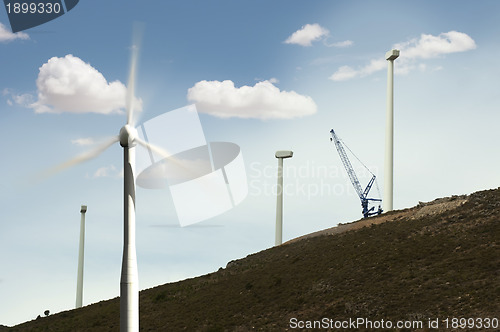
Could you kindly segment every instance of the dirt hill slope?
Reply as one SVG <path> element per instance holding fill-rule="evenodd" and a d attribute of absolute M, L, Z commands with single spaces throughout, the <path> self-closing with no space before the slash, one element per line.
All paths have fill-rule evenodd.
<path fill-rule="evenodd" d="M 294 323 L 326 319 L 345 321 L 366 318 L 372 321 L 420 321 L 427 325 L 429 320 L 439 319 L 440 328 L 445 328 L 443 319 L 462 318 L 500 318 L 500 251 L 498 245 L 500 234 L 500 189 L 479 192 L 468 196 L 453 197 L 419 205 L 413 208 L 389 213 L 380 216 L 316 233 L 229 263 L 226 268 L 211 274 L 146 290 L 140 293 L 140 331 L 277 331 L 292 330 Z M 12 327 L 7 331 L 119 331 L 119 299 L 115 298 L 79 309 L 60 313 Z"/>

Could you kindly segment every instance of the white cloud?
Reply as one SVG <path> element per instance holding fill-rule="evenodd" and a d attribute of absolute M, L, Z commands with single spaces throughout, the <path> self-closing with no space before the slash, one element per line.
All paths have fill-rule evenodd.
<path fill-rule="evenodd" d="M 329 77 L 332 80 L 337 81 L 341 81 L 350 79 L 355 77 L 358 76 L 358 72 L 351 67 L 349 66 L 342 66 L 333 74 Z"/>
<path fill-rule="evenodd" d="M 112 165 L 105 166 L 98 168 L 92 175 L 86 174 L 86 178 L 90 179 L 101 178 L 106 178 L 104 177 L 111 178 L 123 178 L 123 168 L 119 171 L 115 166 L 111 164 Z"/>
<path fill-rule="evenodd" d="M 292 34 L 284 43 L 291 44 L 297 44 L 303 46 L 311 46 L 313 41 L 321 39 L 329 34 L 328 30 L 320 26 L 320 25 L 316 23 L 314 24 L 307 24 L 297 31 Z"/>
<path fill-rule="evenodd" d="M 332 47 L 343 48 L 352 46 L 354 44 L 352 41 L 348 40 L 338 42 L 328 43 L 327 39 L 328 40 L 331 36 L 329 30 L 320 26 L 319 24 L 316 23 L 312 24 L 306 24 L 300 29 L 295 32 L 284 41 L 284 43 L 291 44 L 295 44 L 300 45 L 305 47 L 312 46 L 312 42 L 320 40 L 323 40 L 323 44 L 328 47 Z"/>
<path fill-rule="evenodd" d="M 108 165 L 110 166 L 105 166 L 100 168 L 95 171 L 92 177 L 94 178 L 109 177 L 119 177 L 120 175 L 120 171 L 119 173 L 114 165 Z"/>
<path fill-rule="evenodd" d="M 329 77 L 332 80 L 337 81 L 341 81 L 351 79 L 357 77 L 362 77 L 370 75 L 375 72 L 383 69 L 387 67 L 386 60 L 380 59 L 372 59 L 370 63 L 361 68 L 356 70 L 349 66 L 343 66 L 338 69 L 334 74 Z"/>
<path fill-rule="evenodd" d="M 279 82 L 279 80 L 277 78 L 273 77 L 268 80 L 268 81 L 274 84 L 280 83 Z M 253 79 L 256 81 L 263 81 L 263 79 L 261 78 L 256 77 L 256 78 Z"/>
<path fill-rule="evenodd" d="M 254 87 L 248 86 L 244 86 L 237 88 L 232 81 L 228 80 L 222 81 L 208 81 L 204 80 L 196 83 L 193 87 L 188 90 L 187 98 L 191 102 L 196 103 L 198 111 L 222 118 L 238 117 L 243 118 L 273 119 L 277 118 L 282 119 L 286 119 L 305 116 L 313 114 L 317 111 L 317 106 L 311 97 L 298 94 L 294 91 L 281 91 L 268 80 L 256 83 Z"/>
<path fill-rule="evenodd" d="M 13 98 L 15 103 L 19 105 L 24 106 L 30 105 L 33 101 L 34 97 L 30 94 L 22 94 L 20 95 L 13 95 L 12 98 Z"/>
<path fill-rule="evenodd" d="M 326 39 L 325 41 L 324 39 L 324 45 L 329 47 L 346 48 L 351 46 L 355 43 L 354 42 L 350 40 L 340 41 L 341 42 L 327 43 Z"/>
<path fill-rule="evenodd" d="M 426 70 L 426 64 L 415 64 L 419 59 L 428 59 L 440 57 L 452 53 L 463 52 L 475 49 L 477 47 L 474 40 L 467 34 L 455 31 L 451 31 L 446 33 L 442 33 L 437 36 L 422 34 L 420 39 L 412 39 L 406 42 L 394 44 L 393 48 L 400 50 L 400 56 L 397 61 L 398 65 L 394 68 L 397 74 L 406 74 L 415 69 Z M 384 69 L 387 65 L 383 57 L 378 59 L 372 59 L 370 63 L 357 69 L 347 66 L 342 66 L 332 75 L 328 78 L 335 81 L 341 81 L 351 79 L 357 77 L 363 77 Z"/>
<path fill-rule="evenodd" d="M 363 74 L 365 75 L 369 75 L 375 72 L 383 69 L 387 67 L 387 61 L 383 59 L 372 59 L 369 64 L 364 67 L 363 70 Z"/>
<path fill-rule="evenodd" d="M 34 97 L 30 94 L 18 94 L 13 91 L 14 90 L 8 89 L 7 88 L 2 91 L 3 96 L 8 96 L 7 103 L 10 106 L 14 106 L 14 104 L 19 105 L 23 107 L 29 107 L 33 102 L 34 101 Z"/>
<path fill-rule="evenodd" d="M 36 82 L 38 90 L 38 100 L 29 106 L 34 109 L 36 113 L 46 113 L 44 112 L 57 113 L 65 112 L 74 113 L 86 113 L 90 112 L 103 114 L 118 113 L 122 113 L 126 103 L 126 93 L 127 89 L 125 85 L 119 81 L 108 82 L 103 75 L 89 64 L 72 55 L 66 55 L 64 58 L 53 57 L 40 67 L 38 77 Z M 142 109 L 142 100 L 136 99 L 135 103 L 137 111 Z"/>
<path fill-rule="evenodd" d="M 394 48 L 401 50 L 401 58 L 415 59 L 420 58 L 424 59 L 435 58 L 446 54 L 453 53 L 462 52 L 474 49 L 477 47 L 474 40 L 469 36 L 467 34 L 455 31 L 451 31 L 437 36 L 422 34 L 419 40 L 413 39 L 407 42 L 395 44 Z"/>
<path fill-rule="evenodd" d="M 4 24 L 0 23 L 0 42 L 8 42 L 12 41 L 16 39 L 20 39 L 24 40 L 29 39 L 29 35 L 23 32 L 12 33 L 12 32 L 8 30 Z"/>

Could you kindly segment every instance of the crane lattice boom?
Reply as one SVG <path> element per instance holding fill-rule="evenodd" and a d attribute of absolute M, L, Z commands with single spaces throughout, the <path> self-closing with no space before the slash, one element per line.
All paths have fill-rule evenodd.
<path fill-rule="evenodd" d="M 331 131 L 331 139 L 334 143 L 344 166 L 352 184 L 361 201 L 361 204 L 363 209 L 362 213 L 365 218 L 375 214 L 381 214 L 382 210 L 380 206 L 376 212 L 374 211 L 374 207 L 368 208 L 368 201 L 376 201 L 381 202 L 381 199 L 368 198 L 368 195 L 371 188 L 377 177 L 372 173 L 372 177 L 364 191 L 361 185 L 344 148 L 343 143 L 336 134 L 332 128 Z"/>

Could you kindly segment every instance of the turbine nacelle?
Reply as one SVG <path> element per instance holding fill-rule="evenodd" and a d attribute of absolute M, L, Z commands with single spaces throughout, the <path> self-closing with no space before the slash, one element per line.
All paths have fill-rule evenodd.
<path fill-rule="evenodd" d="M 121 146 L 124 147 L 132 147 L 136 145 L 137 131 L 136 129 L 131 126 L 131 125 L 127 124 L 121 128 L 119 135 L 119 141 Z"/>

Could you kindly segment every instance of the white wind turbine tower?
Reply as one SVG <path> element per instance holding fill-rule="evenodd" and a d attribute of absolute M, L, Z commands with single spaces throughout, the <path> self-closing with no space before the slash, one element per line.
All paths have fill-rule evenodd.
<path fill-rule="evenodd" d="M 147 142 L 139 138 L 133 122 L 134 114 L 134 91 L 138 51 L 138 45 L 133 45 L 132 52 L 129 79 L 128 83 L 126 101 L 126 108 L 127 122 L 120 130 L 119 135 L 114 137 L 92 150 L 64 163 L 59 165 L 44 173 L 42 177 L 50 176 L 67 168 L 86 161 L 95 158 L 112 145 L 118 141 L 124 150 L 124 232 L 123 255 L 120 288 L 120 331 L 125 332 L 135 332 L 139 331 L 139 301 L 138 278 L 135 237 L 135 145 L 139 144 L 161 155 L 166 158 L 171 157 L 166 151 Z"/>
<path fill-rule="evenodd" d="M 394 151 L 394 111 L 393 107 L 394 91 L 394 60 L 398 58 L 400 54 L 400 51 L 396 49 L 386 52 L 386 59 L 388 63 L 387 90 L 386 128 L 386 140 L 385 155 L 384 178 L 384 211 L 388 212 L 393 210 L 393 168 L 394 161 L 393 157 Z"/>
<path fill-rule="evenodd" d="M 84 253 L 85 231 L 85 214 L 87 210 L 87 205 L 81 205 L 81 213 L 80 232 L 79 249 L 78 268 L 77 283 L 76 304 L 76 308 L 81 308 L 83 301 L 83 281 L 84 259 Z"/>
<path fill-rule="evenodd" d="M 283 216 L 283 159 L 289 158 L 293 157 L 293 151 L 284 150 L 280 151 L 276 151 L 275 156 L 278 160 L 278 176 L 277 197 L 276 220 L 275 245 L 276 246 L 283 244 L 282 243 Z"/>

